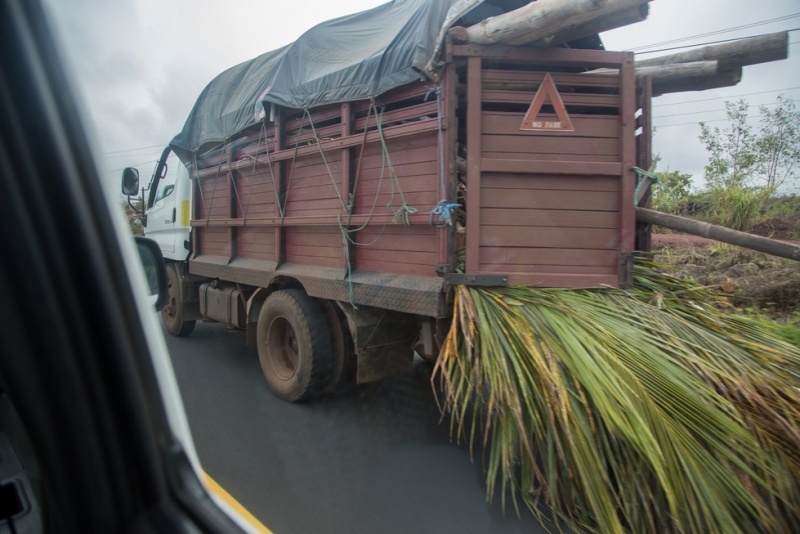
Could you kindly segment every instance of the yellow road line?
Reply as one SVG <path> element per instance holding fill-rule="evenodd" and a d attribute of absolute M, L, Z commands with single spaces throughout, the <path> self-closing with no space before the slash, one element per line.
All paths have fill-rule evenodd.
<path fill-rule="evenodd" d="M 204 471 L 205 480 L 211 491 L 216 495 L 221 498 L 232 508 L 238 513 L 249 523 L 259 531 L 264 534 L 272 534 L 270 530 L 259 521 L 243 506 L 206 473 Z"/>

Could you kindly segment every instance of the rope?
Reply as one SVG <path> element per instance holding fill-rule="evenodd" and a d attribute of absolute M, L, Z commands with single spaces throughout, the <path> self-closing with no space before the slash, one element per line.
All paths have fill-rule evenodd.
<path fill-rule="evenodd" d="M 439 84 L 433 87 L 428 87 L 428 91 L 425 96 L 424 101 L 428 99 L 431 94 L 436 94 L 437 108 L 437 120 L 439 159 L 440 183 L 441 199 L 430 213 L 430 218 L 429 225 L 444 228 L 453 224 L 451 212 L 460 207 L 460 204 L 448 202 L 445 180 L 444 149 L 441 97 L 441 88 Z M 438 218 L 438 223 L 433 222 L 435 218 Z"/>
<path fill-rule="evenodd" d="M 636 166 L 632 167 L 632 169 L 637 175 L 637 184 L 634 193 L 633 202 L 636 207 L 637 203 L 637 199 L 639 196 L 639 192 L 643 182 L 642 178 L 645 177 L 649 178 L 655 183 L 659 182 L 659 177 L 653 172 L 647 171 Z"/>
<path fill-rule="evenodd" d="M 345 203 L 329 165 L 325 156 L 324 151 L 321 146 L 321 140 L 318 138 L 313 120 L 307 108 L 303 111 L 308 117 L 310 126 L 311 126 L 313 138 L 315 140 L 324 164 L 334 187 L 335 191 L 345 213 L 347 212 L 347 206 Z"/>
<path fill-rule="evenodd" d="M 247 217 L 251 203 L 253 182 L 257 163 L 261 140 L 264 134 L 266 127 L 266 122 L 262 120 L 262 126 L 253 159 L 253 164 L 249 181 L 249 186 L 247 196 L 247 206 L 245 207 L 243 219 L 243 225 L 246 225 Z M 269 150 L 267 145 L 267 154 Z"/>
<path fill-rule="evenodd" d="M 389 203 L 387 203 L 387 207 L 392 208 L 394 199 L 395 189 L 395 185 L 403 203 L 401 207 L 395 212 L 395 223 L 403 222 L 405 226 L 411 226 L 410 220 L 410 216 L 417 213 L 418 210 L 408 205 L 403 193 L 399 180 L 392 164 L 390 155 L 383 132 L 382 124 L 382 120 L 384 108 L 382 107 L 380 116 L 381 120 L 377 121 L 377 129 L 381 143 L 383 156 L 389 170 L 390 176 L 390 180 L 392 184 L 392 190 Z M 382 165 L 382 173 L 383 171 L 383 163 Z"/>
<path fill-rule="evenodd" d="M 200 180 L 200 171 L 198 167 L 197 160 L 197 155 L 196 151 L 192 153 L 194 164 L 194 168 L 196 175 L 197 185 L 204 211 L 208 214 L 208 211 L 203 192 L 202 188 L 202 184 Z"/>

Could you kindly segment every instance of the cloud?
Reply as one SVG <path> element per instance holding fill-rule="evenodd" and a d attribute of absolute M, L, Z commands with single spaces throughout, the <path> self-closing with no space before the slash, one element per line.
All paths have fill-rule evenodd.
<path fill-rule="evenodd" d="M 290 42 L 319 22 L 379 5 L 383 0 L 351 0 L 343 3 L 326 0 L 296 0 L 292 3 L 273 0 L 239 0 L 235 3 L 200 0 L 122 0 L 114 2 L 99 0 L 48 0 L 51 14 L 96 130 L 105 169 L 111 170 L 157 158 L 163 146 L 180 130 L 199 93 L 212 78 L 230 66 Z M 788 61 L 745 68 L 743 81 L 736 87 L 701 92 L 668 95 L 655 99 L 653 111 L 658 132 L 654 141 L 654 151 L 662 155 L 662 166 L 700 176 L 707 157 L 698 137 L 697 121 L 724 118 L 724 101 L 748 93 L 764 93 L 747 97 L 753 105 L 774 101 L 777 89 L 800 86 L 800 45 L 794 44 Z M 796 13 L 796 0 L 778 0 L 756 3 L 745 0 L 662 0 L 651 3 L 650 18 L 644 22 L 609 32 L 602 36 L 608 50 L 623 50 Z M 752 35 L 800 26 L 799 18 L 694 40 L 698 42 Z M 152 171 L 152 163 L 140 169 L 145 177 Z M 792 89 L 786 95 L 800 97 L 800 90 Z M 118 173 L 108 173 L 108 180 L 118 181 Z M 800 33 L 792 33 L 790 41 L 800 41 Z"/>

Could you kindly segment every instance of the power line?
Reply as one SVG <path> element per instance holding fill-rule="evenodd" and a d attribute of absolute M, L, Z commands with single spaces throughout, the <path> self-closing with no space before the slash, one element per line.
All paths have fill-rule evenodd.
<path fill-rule="evenodd" d="M 135 148 L 127 149 L 116 151 L 103 153 L 102 155 L 107 155 L 118 154 L 126 152 L 130 152 L 147 149 L 156 148 L 162 148 L 166 145 L 154 145 L 152 146 L 141 147 Z"/>
<path fill-rule="evenodd" d="M 727 111 L 725 108 L 719 108 L 721 109 L 708 110 L 700 111 L 688 112 L 666 115 L 656 116 L 652 117 L 653 119 L 662 118 L 666 118 L 675 116 L 692 115 L 706 113 L 711 113 Z M 778 105 L 780 102 L 772 102 L 774 103 L 760 104 L 760 106 L 771 106 Z"/>
<path fill-rule="evenodd" d="M 636 47 L 630 48 L 629 51 L 635 51 L 659 46 L 682 42 L 689 40 L 717 35 L 764 25 L 800 17 L 800 12 L 795 14 L 787 15 L 734 27 L 727 28 L 690 36 L 644 45 Z"/>
<path fill-rule="evenodd" d="M 150 160 L 148 161 L 131 165 L 127 166 L 128 167 L 137 167 L 145 165 L 152 163 L 157 163 L 158 160 Z M 107 171 L 107 172 L 111 173 L 118 172 L 124 170 L 124 168 L 118 168 L 120 169 L 115 169 Z"/>
<path fill-rule="evenodd" d="M 698 125 L 698 122 L 686 122 L 688 123 L 683 123 L 663 125 L 656 125 L 657 129 L 665 128 L 675 126 L 694 125 Z M 730 121 L 726 118 L 724 119 L 715 119 L 713 120 L 699 121 L 705 123 L 719 122 Z M 746 119 L 759 118 L 758 114 L 751 116 L 745 117 Z"/>
<path fill-rule="evenodd" d="M 129 158 L 154 155 L 159 155 L 162 153 L 160 152 L 151 152 L 131 154 L 104 155 L 102 157 L 107 159 L 122 158 Z"/>
<path fill-rule="evenodd" d="M 731 95 L 727 96 L 709 98 L 680 102 L 653 105 L 652 107 L 656 108 L 679 105 L 687 104 L 691 103 L 702 102 L 725 99 L 747 96 L 750 96 L 764 94 L 795 90 L 800 89 L 800 86 L 776 90 L 774 90 L 757 92 Z"/>
<path fill-rule="evenodd" d="M 754 37 L 758 37 L 758 35 L 753 36 L 746 36 L 714 41 L 710 41 L 701 43 L 695 43 L 684 45 L 640 52 L 636 52 L 637 55 L 649 54 L 689 48 L 733 42 Z M 800 27 L 787 30 L 783 30 L 788 32 L 800 30 Z"/>

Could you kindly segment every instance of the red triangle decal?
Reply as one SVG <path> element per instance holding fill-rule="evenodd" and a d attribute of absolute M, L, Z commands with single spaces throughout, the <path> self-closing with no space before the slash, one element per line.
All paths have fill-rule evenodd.
<path fill-rule="evenodd" d="M 574 131 L 573 125 L 550 73 L 547 73 L 544 78 L 520 126 L 519 130 L 538 131 Z M 539 120 L 538 117 L 541 109 L 548 97 L 558 120 Z"/>

